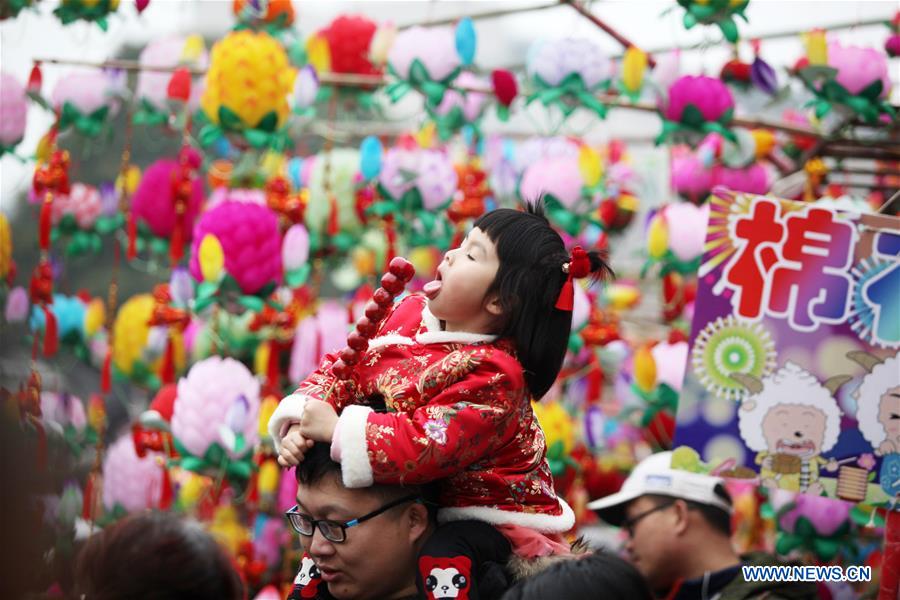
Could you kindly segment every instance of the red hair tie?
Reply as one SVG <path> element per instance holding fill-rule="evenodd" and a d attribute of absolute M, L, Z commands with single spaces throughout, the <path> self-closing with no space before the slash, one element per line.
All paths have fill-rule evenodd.
<path fill-rule="evenodd" d="M 558 297 L 555 307 L 560 310 L 569 311 L 573 311 L 574 295 L 573 279 L 578 278 L 582 278 L 588 276 L 591 271 L 591 265 L 589 255 L 579 246 L 575 246 L 572 250 L 569 261 L 562 266 L 562 271 L 568 274 L 567 278 Z"/>

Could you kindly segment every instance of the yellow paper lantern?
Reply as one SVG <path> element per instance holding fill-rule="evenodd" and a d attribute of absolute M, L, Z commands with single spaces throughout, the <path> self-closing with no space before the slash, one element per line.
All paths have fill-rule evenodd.
<path fill-rule="evenodd" d="M 268 343 L 264 342 L 257 346 L 254 357 L 254 373 L 259 376 L 264 376 L 267 374 L 268 364 L 270 353 L 270 348 Z"/>
<path fill-rule="evenodd" d="M 211 234 L 206 234 L 202 240 L 199 249 L 199 254 L 198 258 L 202 275 L 205 281 L 213 283 L 218 281 L 221 277 L 224 271 L 224 253 L 221 244 L 215 235 Z"/>
<path fill-rule="evenodd" d="M 263 155 L 260 164 L 260 169 L 266 179 L 271 179 L 285 173 L 286 158 L 284 154 L 270 150 Z"/>
<path fill-rule="evenodd" d="M 373 275 L 375 272 L 375 252 L 370 249 L 357 246 L 351 253 L 351 260 L 354 268 L 360 276 L 365 276 Z"/>
<path fill-rule="evenodd" d="M 130 165 L 124 175 L 121 174 L 117 177 L 115 186 L 117 194 L 121 194 L 124 186 L 125 191 L 129 196 L 134 194 L 140 182 L 141 176 L 141 170 L 135 165 Z"/>
<path fill-rule="evenodd" d="M 239 520 L 236 509 L 232 505 L 223 504 L 216 509 L 212 522 L 208 528 L 211 534 L 234 555 L 237 555 L 242 543 L 250 539 L 250 535 L 248 529 Z"/>
<path fill-rule="evenodd" d="M 626 92 L 635 96 L 640 92 L 643 82 L 643 77 L 648 63 L 647 54 L 641 50 L 633 46 L 629 46 L 624 55 L 622 66 L 622 80 L 623 86 Z"/>
<path fill-rule="evenodd" d="M 634 360 L 634 380 L 638 387 L 643 391 L 648 393 L 653 390 L 656 384 L 657 373 L 655 361 L 649 346 L 643 346 L 635 353 Z"/>
<path fill-rule="evenodd" d="M 429 149 L 435 146 L 437 135 L 436 125 L 435 125 L 434 121 L 428 121 L 415 133 L 414 137 L 421 148 L 425 149 Z"/>
<path fill-rule="evenodd" d="M 658 213 L 652 218 L 647 234 L 647 248 L 649 256 L 654 259 L 659 259 L 664 256 L 668 248 L 668 230 L 666 222 L 662 214 Z"/>
<path fill-rule="evenodd" d="M 602 166 L 599 155 L 595 149 L 589 146 L 585 145 L 580 148 L 578 162 L 579 169 L 583 179 L 584 185 L 590 188 L 596 186 L 599 182 L 602 175 Z"/>
<path fill-rule="evenodd" d="M 258 432 L 261 439 L 266 439 L 269 437 L 268 428 L 268 423 L 272 415 L 277 408 L 279 401 L 275 396 L 268 395 L 262 400 L 259 411 L 259 425 Z"/>
<path fill-rule="evenodd" d="M 104 302 L 100 299 L 95 297 L 89 304 L 85 312 L 84 325 L 85 334 L 89 337 L 94 336 L 102 327 L 105 321 L 106 316 Z"/>
<path fill-rule="evenodd" d="M 307 58 L 309 64 L 318 72 L 327 72 L 331 70 L 331 61 L 330 48 L 327 40 L 321 35 L 316 34 L 308 38 L 306 46 Z"/>
<path fill-rule="evenodd" d="M 260 467 L 257 482 L 259 491 L 261 495 L 270 496 L 275 494 L 278 488 L 279 483 L 280 471 L 276 461 L 272 460 L 266 460 Z"/>
<path fill-rule="evenodd" d="M 12 256 L 12 240 L 11 231 L 8 220 L 4 214 L 0 212 L 0 279 L 5 278 L 9 272 L 11 266 Z"/>
<path fill-rule="evenodd" d="M 807 58 L 810 65 L 827 65 L 827 44 L 824 31 L 820 30 L 816 30 L 806 33 L 801 36 L 806 49 Z"/>
<path fill-rule="evenodd" d="M 205 49 L 203 37 L 197 34 L 194 34 L 187 37 L 183 46 L 180 62 L 185 63 L 193 63 L 199 61 L 201 58 Z"/>
<path fill-rule="evenodd" d="M 558 442 L 562 443 L 565 456 L 570 453 L 574 445 L 574 430 L 572 417 L 559 402 L 550 402 L 532 403 L 533 410 L 544 433 L 547 447 L 551 447 Z"/>
<path fill-rule="evenodd" d="M 243 30 L 228 34 L 213 46 L 210 67 L 206 76 L 206 85 L 200 104 L 207 117 L 214 123 L 220 124 L 219 108 L 225 107 L 239 117 L 244 127 L 255 128 L 270 112 L 277 115 L 277 127 L 282 127 L 289 113 L 288 98 L 292 92 L 296 71 L 289 63 L 285 50 L 277 41 L 266 33 Z"/>
<path fill-rule="evenodd" d="M 409 260 L 413 265 L 418 276 L 426 278 L 431 277 L 435 272 L 440 258 L 436 250 L 432 247 L 423 246 L 412 249 L 409 253 Z"/>
<path fill-rule="evenodd" d="M 760 159 L 768 155 L 774 147 L 776 142 L 774 134 L 770 130 L 760 129 L 755 129 L 750 132 L 755 144 L 755 155 L 756 159 Z"/>
<path fill-rule="evenodd" d="M 153 297 L 149 294 L 141 294 L 130 298 L 119 310 L 113 326 L 113 338 L 112 359 L 113 363 L 118 370 L 127 376 L 131 375 L 135 364 L 140 359 L 149 334 L 149 328 L 147 324 L 151 316 L 155 302 Z"/>
<path fill-rule="evenodd" d="M 637 197 L 631 194 L 623 193 L 617 198 L 617 206 L 622 209 L 632 212 L 636 212 L 639 205 L 639 201 Z"/>

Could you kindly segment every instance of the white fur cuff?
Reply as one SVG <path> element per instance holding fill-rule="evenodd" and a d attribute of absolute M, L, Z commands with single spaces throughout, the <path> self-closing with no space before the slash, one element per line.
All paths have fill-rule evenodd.
<path fill-rule="evenodd" d="M 368 415 L 373 412 L 371 408 L 357 405 L 351 405 L 344 408 L 340 416 L 337 431 L 340 437 L 338 442 L 341 450 L 341 461 L 343 484 L 348 488 L 358 488 L 371 486 L 373 482 L 373 472 L 368 458 L 366 434 L 366 428 Z"/>
<path fill-rule="evenodd" d="M 301 421 L 306 401 L 311 397 L 303 394 L 295 393 L 282 399 L 269 420 L 267 428 L 275 447 L 276 453 L 280 452 L 281 448 L 281 441 L 290 425 Z"/>

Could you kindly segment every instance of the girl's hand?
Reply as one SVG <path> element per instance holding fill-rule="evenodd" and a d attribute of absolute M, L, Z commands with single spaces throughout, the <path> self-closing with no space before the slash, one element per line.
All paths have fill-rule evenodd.
<path fill-rule="evenodd" d="M 313 445 L 313 440 L 306 439 L 300 432 L 300 424 L 296 423 L 291 425 L 281 442 L 281 449 L 278 458 L 278 462 L 281 466 L 286 468 L 297 465 L 304 459 L 306 451 Z"/>
<path fill-rule="evenodd" d="M 323 401 L 310 399 L 306 402 L 300 424 L 300 434 L 307 439 L 322 442 L 331 442 L 333 437 L 334 430 L 338 421 L 338 417 L 333 407 L 328 403 Z"/>

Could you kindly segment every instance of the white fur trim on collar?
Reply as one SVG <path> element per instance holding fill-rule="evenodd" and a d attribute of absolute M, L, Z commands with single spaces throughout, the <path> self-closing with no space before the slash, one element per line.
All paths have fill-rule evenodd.
<path fill-rule="evenodd" d="M 368 349 L 375 349 L 389 345 L 410 345 L 414 344 L 414 340 L 412 338 L 395 334 L 387 335 L 374 338 L 368 343 Z"/>
<path fill-rule="evenodd" d="M 440 332 L 441 330 L 440 321 L 433 314 L 430 310 L 427 301 L 423 304 L 422 315 L 422 320 L 428 332 Z"/>
<path fill-rule="evenodd" d="M 422 320 L 427 330 L 417 334 L 415 338 L 418 343 L 422 344 L 445 343 L 465 343 L 469 344 L 480 343 L 489 343 L 494 341 L 498 337 L 495 335 L 479 334 L 466 332 L 454 331 L 444 331 L 441 329 L 440 322 L 433 314 L 428 307 L 426 302 L 423 307 L 422 314 Z"/>
<path fill-rule="evenodd" d="M 341 413 L 337 430 L 340 437 L 339 443 L 341 458 L 342 479 L 345 487 L 350 488 L 358 488 L 371 486 L 373 482 L 373 472 L 368 458 L 366 432 L 367 420 L 369 414 L 374 411 L 370 408 L 358 405 L 348 405 Z"/>
<path fill-rule="evenodd" d="M 559 502 L 563 513 L 557 516 L 546 514 L 507 511 L 488 506 L 454 507 L 440 509 L 438 513 L 438 522 L 443 523 L 451 521 L 473 519 L 496 525 L 508 524 L 530 528 L 545 533 L 562 533 L 571 529 L 574 525 L 575 520 L 573 511 L 565 501 L 560 498 Z"/>

